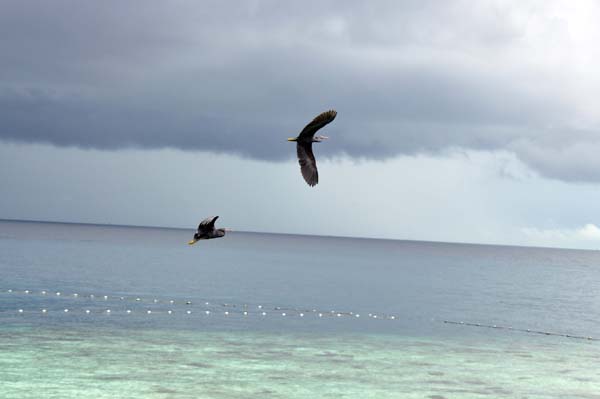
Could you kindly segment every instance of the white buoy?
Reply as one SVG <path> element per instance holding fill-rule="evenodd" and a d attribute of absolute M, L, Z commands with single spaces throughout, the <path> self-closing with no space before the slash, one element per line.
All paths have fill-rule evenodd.
<path fill-rule="evenodd" d="M 266 316 L 267 313 L 265 312 L 260 313 L 263 315 L 261 316 Z"/>
<path fill-rule="evenodd" d="M 110 308 L 109 310 L 108 308 L 106 311 L 107 314 L 110 314 L 111 312 Z"/>
<path fill-rule="evenodd" d="M 139 298 L 136 298 L 136 301 L 141 301 L 141 298 L 137 297 Z"/>
<path fill-rule="evenodd" d="M 358 318 L 360 317 L 360 314 L 356 314 L 355 317 Z"/>
<path fill-rule="evenodd" d="M 125 299 L 122 295 L 120 298 L 120 300 L 124 300 Z"/>
<path fill-rule="evenodd" d="M 193 312 L 191 310 L 187 310 L 186 312 L 187 314 L 191 314 Z"/>
<path fill-rule="evenodd" d="M 205 306 L 206 304 L 208 307 L 209 303 L 210 302 L 205 302 Z"/>
<path fill-rule="evenodd" d="M 390 316 L 390 319 L 394 320 L 396 317 L 394 316 Z"/>
<path fill-rule="evenodd" d="M 12 293 L 14 291 L 12 289 L 8 289 L 8 293 Z"/>
<path fill-rule="evenodd" d="M 245 310 L 243 313 L 244 316 L 247 316 L 248 314 L 247 310 L 246 312 Z"/>
<path fill-rule="evenodd" d="M 151 310 L 147 310 L 147 314 L 151 314 L 153 312 Z"/>
<path fill-rule="evenodd" d="M 324 315 L 322 313 L 318 313 L 318 317 L 322 317 Z"/>
<path fill-rule="evenodd" d="M 304 313 L 300 313 L 299 315 L 300 317 L 304 317 Z"/>
<path fill-rule="evenodd" d="M 209 309 L 208 311 L 207 309 L 205 312 L 206 315 L 209 315 L 210 313 Z"/>
<path fill-rule="evenodd" d="M 130 314 L 132 311 L 129 309 L 127 309 L 126 312 L 128 314 Z"/>
<path fill-rule="evenodd" d="M 69 309 L 64 309 L 65 314 L 66 313 L 69 312 Z"/>
<path fill-rule="evenodd" d="M 89 314 L 90 312 L 89 308 L 88 310 L 87 308 L 85 311 L 86 314 Z"/>
<path fill-rule="evenodd" d="M 168 310 L 167 312 L 168 314 L 172 314 L 172 310 Z"/>
<path fill-rule="evenodd" d="M 286 316 L 286 313 L 285 312 L 280 315 L 285 316 Z"/>
<path fill-rule="evenodd" d="M 262 309 L 262 305 L 258 305 L 258 309 Z"/>
<path fill-rule="evenodd" d="M 172 304 L 174 303 L 174 300 L 170 300 L 169 303 Z"/>
<path fill-rule="evenodd" d="M 41 291 L 42 296 L 43 295 L 46 295 L 46 291 Z"/>
<path fill-rule="evenodd" d="M 95 297 L 94 294 L 90 294 L 89 298 L 90 297 L 92 299 Z"/>
<path fill-rule="evenodd" d="M 74 297 L 78 297 L 78 294 L 76 293 L 73 294 Z"/>
<path fill-rule="evenodd" d="M 377 315 L 375 315 L 372 317 L 376 319 L 377 317 Z"/>
<path fill-rule="evenodd" d="M 18 313 L 23 313 L 23 309 L 18 309 Z"/>
<path fill-rule="evenodd" d="M 30 291 L 29 290 L 25 290 L 24 292 L 25 294 L 29 294 Z"/>
<path fill-rule="evenodd" d="M 60 292 L 56 292 L 56 295 L 59 296 L 62 294 Z"/>
<path fill-rule="evenodd" d="M 105 299 L 103 300 L 105 300 L 109 299 L 108 298 L 107 294 L 106 296 L 105 294 L 103 298 Z"/>
<path fill-rule="evenodd" d="M 337 313 L 337 317 L 341 317 L 342 315 L 339 313 Z"/>
<path fill-rule="evenodd" d="M 224 313 L 226 316 L 230 314 L 228 313 L 230 312 L 226 311 Z"/>
<path fill-rule="evenodd" d="M 154 299 L 153 301 L 154 303 L 158 303 L 158 299 Z"/>
<path fill-rule="evenodd" d="M 46 313 L 48 311 L 46 309 L 42 309 L 42 313 Z"/>

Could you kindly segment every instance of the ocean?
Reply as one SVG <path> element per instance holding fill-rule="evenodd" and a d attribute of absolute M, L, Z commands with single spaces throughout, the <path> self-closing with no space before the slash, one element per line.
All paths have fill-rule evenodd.
<path fill-rule="evenodd" d="M 4 399 L 45 398 L 296 398 L 600 398 L 600 252 L 518 247 L 229 232 L 225 238 L 186 245 L 194 230 L 49 223 L 0 221 L 0 397 Z"/>

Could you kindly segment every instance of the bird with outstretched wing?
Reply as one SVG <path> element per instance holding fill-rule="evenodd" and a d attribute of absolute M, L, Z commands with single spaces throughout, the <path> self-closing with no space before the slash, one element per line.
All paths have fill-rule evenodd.
<path fill-rule="evenodd" d="M 318 171 L 312 147 L 312 143 L 317 142 L 321 142 L 329 137 L 323 136 L 315 136 L 315 133 L 320 129 L 334 120 L 337 114 L 336 110 L 330 110 L 320 114 L 316 117 L 308 124 L 304 128 L 298 136 L 294 138 L 289 138 L 288 141 L 295 141 L 297 144 L 297 155 L 303 177 L 309 186 L 315 186 L 318 182 Z"/>

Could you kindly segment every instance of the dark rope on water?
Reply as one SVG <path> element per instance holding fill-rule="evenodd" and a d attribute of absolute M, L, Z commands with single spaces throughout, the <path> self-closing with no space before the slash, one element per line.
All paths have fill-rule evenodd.
<path fill-rule="evenodd" d="M 596 338 L 589 336 L 584 336 L 562 333 L 553 332 L 538 330 L 516 328 L 509 326 L 505 326 L 493 324 L 492 325 L 488 324 L 475 323 L 460 321 L 443 320 L 443 323 L 448 324 L 459 325 L 473 327 L 485 328 L 523 332 L 532 334 L 536 334 L 550 336 L 557 336 L 569 338 L 586 340 L 591 341 L 600 341 L 600 338 Z"/>

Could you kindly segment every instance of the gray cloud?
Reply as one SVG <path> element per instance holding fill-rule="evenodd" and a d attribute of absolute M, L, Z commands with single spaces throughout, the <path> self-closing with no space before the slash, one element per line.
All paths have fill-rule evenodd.
<path fill-rule="evenodd" d="M 565 180 L 600 181 L 597 164 L 582 161 L 582 152 L 598 142 L 594 138 L 595 119 L 586 114 L 583 128 L 580 103 L 573 101 L 571 70 L 562 70 L 545 48 L 560 48 L 568 33 L 568 22 L 543 13 L 541 1 L 501 7 L 489 3 L 417 1 L 411 2 L 298 2 L 256 1 L 233 5 L 215 1 L 144 2 L 121 2 L 117 5 L 71 1 L 39 2 L 5 1 L 0 7 L 0 139 L 105 149 L 169 147 L 230 153 L 274 161 L 294 155 L 285 138 L 298 132 L 316 113 L 335 107 L 340 116 L 326 131 L 335 140 L 318 148 L 320 157 L 345 153 L 353 157 L 384 158 L 400 154 L 433 153 L 452 147 L 512 151 L 543 175 Z M 531 39 L 530 26 L 534 17 L 544 28 Z"/>

